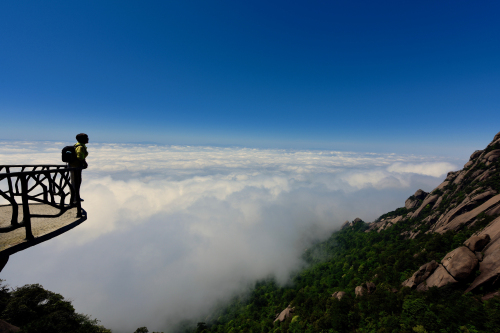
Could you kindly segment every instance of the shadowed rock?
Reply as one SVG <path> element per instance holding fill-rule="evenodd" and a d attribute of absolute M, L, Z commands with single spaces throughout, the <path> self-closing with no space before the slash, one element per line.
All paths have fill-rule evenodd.
<path fill-rule="evenodd" d="M 491 299 L 495 297 L 499 297 L 500 296 L 500 292 L 499 291 L 495 291 L 497 292 L 490 293 L 482 297 L 481 300 L 484 301 Z"/>
<path fill-rule="evenodd" d="M 439 265 L 436 261 L 432 261 L 423 265 L 408 279 L 402 283 L 402 286 L 406 286 L 411 288 L 415 288 L 429 277 Z"/>
<path fill-rule="evenodd" d="M 369 294 L 372 294 L 376 289 L 376 285 L 372 282 L 366 282 L 366 288 Z"/>
<path fill-rule="evenodd" d="M 0 319 L 0 333 L 19 332 L 20 330 L 20 328 L 16 326 L 12 325 L 5 321 Z"/>
<path fill-rule="evenodd" d="M 487 235 L 491 236 L 490 237 L 490 241 L 482 250 L 482 251 L 486 257 L 487 256 L 492 253 L 492 252 L 498 248 L 500 248 L 500 217 L 499 217 L 494 220 L 477 235 L 481 237 Z"/>
<path fill-rule="evenodd" d="M 500 277 L 500 248 L 496 248 L 493 252 L 486 256 L 480 264 L 479 269 L 481 273 L 473 282 L 465 292 L 469 292 L 479 287 L 484 285 L 493 286 L 499 283 Z"/>
<path fill-rule="evenodd" d="M 484 235 L 477 236 L 473 236 L 464 242 L 464 245 L 468 247 L 470 250 L 475 252 L 477 251 L 479 252 L 483 250 L 485 246 L 489 243 L 491 239 L 489 235 L 487 234 L 482 234 Z"/>
<path fill-rule="evenodd" d="M 469 248 L 465 246 L 461 246 L 447 254 L 442 261 L 443 266 L 445 267 L 448 272 L 452 276 L 457 280 L 463 280 L 469 277 L 475 270 L 479 262 L 477 258 L 473 252 Z"/>

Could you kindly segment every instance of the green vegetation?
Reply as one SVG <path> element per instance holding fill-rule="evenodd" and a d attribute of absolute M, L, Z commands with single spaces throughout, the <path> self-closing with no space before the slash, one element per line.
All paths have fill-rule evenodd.
<path fill-rule="evenodd" d="M 474 232 L 468 229 L 458 233 L 450 232 L 443 234 L 423 234 L 414 239 L 404 239 L 400 234 L 411 227 L 412 222 L 402 222 L 382 232 L 364 232 L 367 226 L 364 222 L 358 222 L 352 227 L 336 232 L 326 241 L 318 244 L 305 252 L 304 258 L 309 264 L 309 268 L 293 274 L 291 286 L 279 286 L 271 279 L 257 282 L 249 295 L 237 297 L 227 306 L 214 312 L 211 322 L 204 323 L 192 332 L 388 332 L 500 332 L 500 300 L 496 299 L 482 302 L 474 294 L 462 294 L 466 284 L 420 292 L 401 287 L 401 282 L 407 279 L 422 265 L 432 260 L 440 261 L 446 253 L 461 245 Z M 373 281 L 378 287 L 373 294 L 355 298 L 354 288 L 368 281 Z M 296 308 L 293 317 L 281 323 L 273 322 L 277 314 L 289 305 Z M 339 300 L 331 296 L 334 291 L 347 291 L 347 296 Z"/>
<path fill-rule="evenodd" d="M 8 322 L 13 325 L 20 327 L 22 333 L 51 333 L 55 332 L 62 333 L 111 333 L 111 331 L 98 324 L 98 320 L 89 318 L 88 316 L 76 313 L 70 301 L 65 300 L 60 294 L 45 290 L 42 286 L 38 284 L 26 285 L 22 287 L 11 290 L 2 284 L 0 279 L 0 318 Z"/>

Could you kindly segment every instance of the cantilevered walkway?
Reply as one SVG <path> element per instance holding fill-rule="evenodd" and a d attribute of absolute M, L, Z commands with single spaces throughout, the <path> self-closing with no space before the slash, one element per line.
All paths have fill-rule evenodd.
<path fill-rule="evenodd" d="M 81 207 L 79 194 L 71 184 L 71 172 L 75 170 L 64 165 L 0 165 L 0 198 L 3 202 L 0 206 L 0 271 L 2 270 L 11 255 L 59 235 L 75 227 L 87 219 L 86 213 Z"/>

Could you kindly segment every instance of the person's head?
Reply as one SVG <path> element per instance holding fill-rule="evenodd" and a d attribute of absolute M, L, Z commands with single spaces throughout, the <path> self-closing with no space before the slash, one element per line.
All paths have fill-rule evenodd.
<path fill-rule="evenodd" d="M 76 139 L 79 143 L 84 144 L 88 143 L 89 141 L 88 135 L 84 133 L 81 133 L 76 135 Z"/>

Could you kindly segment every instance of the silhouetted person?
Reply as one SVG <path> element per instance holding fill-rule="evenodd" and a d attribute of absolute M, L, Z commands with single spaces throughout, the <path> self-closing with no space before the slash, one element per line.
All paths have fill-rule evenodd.
<path fill-rule="evenodd" d="M 76 139 L 78 142 L 74 145 L 77 159 L 73 162 L 69 163 L 69 166 L 72 167 L 79 168 L 76 170 L 71 172 L 71 179 L 72 183 L 75 188 L 76 192 L 79 193 L 82 180 L 82 169 L 86 169 L 88 165 L 86 161 L 88 154 L 86 145 L 89 141 L 88 135 L 84 133 L 79 133 L 81 134 L 76 135 Z M 80 200 L 83 201 L 83 199 Z"/>

